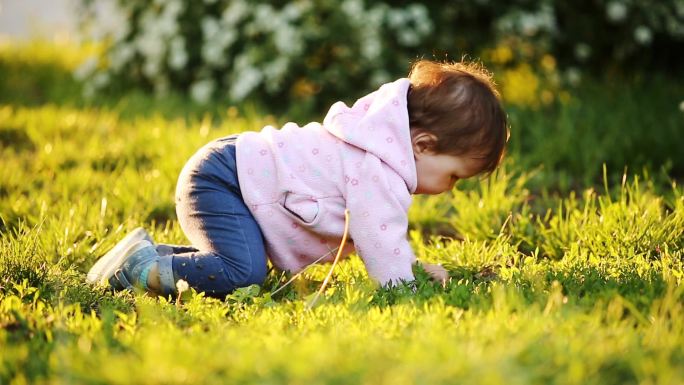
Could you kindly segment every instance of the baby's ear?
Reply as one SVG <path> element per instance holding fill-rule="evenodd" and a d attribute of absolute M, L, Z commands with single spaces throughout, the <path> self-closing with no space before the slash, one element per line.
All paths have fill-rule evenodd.
<path fill-rule="evenodd" d="M 414 135 L 412 132 L 412 141 L 413 151 L 415 155 L 430 154 L 434 154 L 437 141 L 437 137 L 433 134 L 425 132 L 416 132 Z"/>

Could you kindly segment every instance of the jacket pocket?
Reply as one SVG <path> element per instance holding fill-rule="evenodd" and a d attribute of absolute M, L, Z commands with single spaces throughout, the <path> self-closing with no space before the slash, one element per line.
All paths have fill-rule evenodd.
<path fill-rule="evenodd" d="M 311 196 L 293 193 L 289 191 L 285 193 L 278 206 L 283 209 L 284 212 L 295 219 L 304 224 L 313 225 L 320 217 L 320 210 L 319 203 L 316 199 L 311 197 Z"/>

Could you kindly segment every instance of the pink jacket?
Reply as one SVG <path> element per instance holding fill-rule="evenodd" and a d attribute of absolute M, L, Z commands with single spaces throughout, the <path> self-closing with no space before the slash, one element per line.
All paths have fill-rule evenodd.
<path fill-rule="evenodd" d="M 269 258 L 277 268 L 296 273 L 325 254 L 330 254 L 322 261 L 332 261 L 343 235 L 345 207 L 350 211 L 349 235 L 352 241 L 344 251 L 345 255 L 356 250 L 361 257 L 371 278 L 383 285 L 393 281 L 414 279 L 411 267 L 416 258 L 407 240 L 408 210 L 418 181 L 410 138 L 407 104 L 408 79 L 403 78 L 382 86 L 376 91 L 357 100 L 351 108 L 339 101 L 331 107 L 322 124 L 313 122 L 301 127 L 289 122 L 279 129 L 266 125 L 260 132 L 245 132 L 239 136 L 236 146 L 238 177 L 244 199 L 263 232 Z"/>

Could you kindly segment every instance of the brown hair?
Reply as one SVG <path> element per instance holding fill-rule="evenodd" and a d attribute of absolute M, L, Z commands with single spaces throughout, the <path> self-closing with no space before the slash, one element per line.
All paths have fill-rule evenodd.
<path fill-rule="evenodd" d="M 482 173 L 489 174 L 499 165 L 504 153 L 509 134 L 507 118 L 500 101 L 500 96 L 495 86 L 491 73 L 479 64 L 466 62 L 442 63 L 426 60 L 420 60 L 413 64 L 409 76 L 411 84 L 408 93 L 408 108 L 409 122 L 412 134 L 423 132 L 435 135 L 437 139 L 432 149 L 435 153 L 455 155 L 472 155 L 483 160 L 483 168 Z"/>

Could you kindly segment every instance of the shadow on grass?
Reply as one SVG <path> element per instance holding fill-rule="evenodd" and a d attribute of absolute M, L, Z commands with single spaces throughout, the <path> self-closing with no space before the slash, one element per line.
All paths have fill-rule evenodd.
<path fill-rule="evenodd" d="M 605 303 L 619 296 L 632 304 L 640 311 L 647 311 L 654 302 L 666 293 L 668 285 L 661 272 L 654 270 L 639 274 L 633 266 L 626 264 L 618 268 L 607 269 L 590 266 L 558 267 L 551 267 L 532 274 L 527 274 L 523 271 L 512 274 L 510 278 L 502 278 L 497 268 L 490 266 L 448 268 L 450 279 L 445 286 L 431 280 L 426 272 L 420 267 L 413 268 L 417 280 L 412 283 L 390 287 L 379 287 L 372 293 L 368 306 L 385 307 L 403 303 L 411 303 L 418 305 L 431 301 L 436 297 L 442 297 L 446 304 L 464 309 L 489 310 L 493 305 L 492 287 L 496 285 L 510 291 L 527 305 L 536 304 L 544 306 L 555 284 L 559 286 L 571 305 L 590 309 L 598 303 Z M 294 284 L 283 290 L 274 297 L 275 301 L 292 300 L 300 300 L 316 292 L 323 282 L 300 277 Z M 262 295 L 283 284 L 290 276 L 271 272 L 261 291 Z M 344 290 L 336 290 L 325 301 L 340 304 L 345 302 Z M 328 287 L 340 287 L 349 283 L 333 279 Z M 357 277 L 362 280 L 367 278 Z"/>
<path fill-rule="evenodd" d="M 619 296 L 630 302 L 640 311 L 647 311 L 656 299 L 661 298 L 667 290 L 668 284 L 661 272 L 654 270 L 639 274 L 633 266 L 626 264 L 619 268 L 605 269 L 589 266 L 576 266 L 569 268 L 560 268 L 552 267 L 540 273 L 531 276 L 523 273 L 516 273 L 509 279 L 501 278 L 495 268 L 488 266 L 473 268 L 456 268 L 449 271 L 451 279 L 446 286 L 430 281 L 426 273 L 418 271 L 416 275 L 417 279 L 417 292 L 412 296 L 403 288 L 388 289 L 380 288 L 374 296 L 373 303 L 378 306 L 386 306 L 409 300 L 419 303 L 430 300 L 435 296 L 443 297 L 447 304 L 465 309 L 476 308 L 485 310 L 493 307 L 491 289 L 492 285 L 497 284 L 517 294 L 528 304 L 545 304 L 553 285 L 557 282 L 570 303 L 582 307 L 591 308 L 599 302 L 605 302 Z"/>

